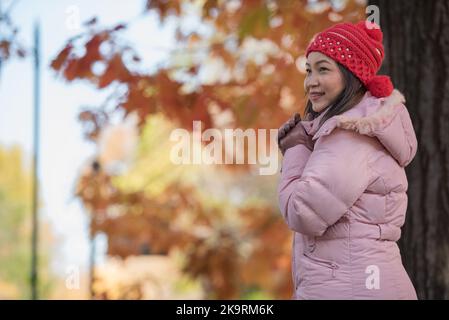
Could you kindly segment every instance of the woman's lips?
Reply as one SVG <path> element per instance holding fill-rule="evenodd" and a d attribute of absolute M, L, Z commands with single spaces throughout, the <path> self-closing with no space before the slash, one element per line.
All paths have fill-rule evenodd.
<path fill-rule="evenodd" d="M 315 101 L 321 98 L 324 94 L 325 93 L 313 93 L 309 94 L 309 96 L 310 100 Z"/>

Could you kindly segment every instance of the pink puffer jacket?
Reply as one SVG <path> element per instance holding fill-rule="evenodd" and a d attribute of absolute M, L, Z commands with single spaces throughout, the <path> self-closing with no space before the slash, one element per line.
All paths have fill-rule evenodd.
<path fill-rule="evenodd" d="M 359 104 L 342 114 L 332 117 L 318 128 L 318 123 L 328 109 L 314 120 L 302 122 L 308 134 L 313 136 L 315 144 L 313 153 L 301 144 L 287 150 L 284 155 L 278 192 L 280 209 L 289 228 L 294 231 L 292 257 L 292 266 L 294 286 L 294 299 L 417 299 L 416 292 L 403 266 L 397 244 L 406 215 L 408 183 L 404 167 L 411 162 L 417 152 L 417 141 L 409 114 L 404 104 L 406 100 L 397 89 L 388 98 L 377 98 L 367 92 Z"/>

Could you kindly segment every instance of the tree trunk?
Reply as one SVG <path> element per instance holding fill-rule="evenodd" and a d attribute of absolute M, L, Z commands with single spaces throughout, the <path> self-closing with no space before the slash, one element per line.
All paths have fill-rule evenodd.
<path fill-rule="evenodd" d="M 408 195 L 409 199 L 407 216 L 401 239 L 399 243 L 401 250 L 404 264 L 414 284 L 420 299 L 445 299 L 449 298 L 449 169 L 449 2 L 445 0 L 422 1 L 400 0 L 391 1 L 385 0 L 376 0 L 369 3 L 378 6 L 380 15 L 380 24 L 384 33 L 384 42 L 386 58 L 379 74 L 386 74 L 391 76 L 394 86 L 404 94 L 407 100 L 406 105 L 412 118 L 418 141 L 418 150 L 415 158 L 406 170 L 409 181 Z"/>

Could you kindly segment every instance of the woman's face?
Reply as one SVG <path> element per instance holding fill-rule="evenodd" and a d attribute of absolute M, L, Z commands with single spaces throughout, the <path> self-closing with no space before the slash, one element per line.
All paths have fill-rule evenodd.
<path fill-rule="evenodd" d="M 304 82 L 304 86 L 309 99 L 312 103 L 312 107 L 315 112 L 320 112 L 330 105 L 337 98 L 344 88 L 344 81 L 343 76 L 336 62 L 322 53 L 316 52 L 312 52 L 307 56 L 306 68 L 307 74 Z"/>

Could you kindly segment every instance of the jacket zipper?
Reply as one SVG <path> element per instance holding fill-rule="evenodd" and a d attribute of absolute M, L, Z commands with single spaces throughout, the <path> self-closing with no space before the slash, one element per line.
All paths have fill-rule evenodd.
<path fill-rule="evenodd" d="M 336 275 L 335 272 L 337 271 L 334 271 L 340 267 L 336 264 L 336 263 L 318 258 L 307 253 L 304 253 L 304 255 L 314 262 L 325 267 L 332 269 L 332 276 L 334 279 Z"/>

